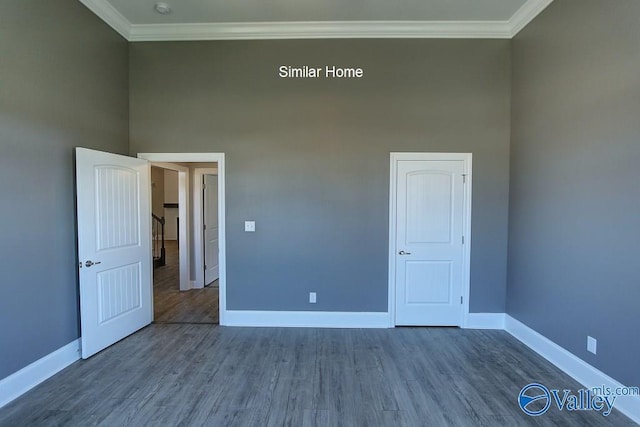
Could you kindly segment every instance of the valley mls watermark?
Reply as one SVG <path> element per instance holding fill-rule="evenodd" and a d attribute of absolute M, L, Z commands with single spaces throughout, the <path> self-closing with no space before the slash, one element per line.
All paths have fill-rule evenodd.
<path fill-rule="evenodd" d="M 615 401 L 620 396 L 640 396 L 640 387 L 618 387 L 614 388 L 605 386 L 588 389 L 581 389 L 576 392 L 569 390 L 550 389 L 543 385 L 538 383 L 531 383 L 524 387 L 520 392 L 518 398 L 518 403 L 523 412 L 530 416 L 539 416 L 544 414 L 554 405 L 561 411 L 594 411 L 601 412 L 603 416 L 608 416 L 612 412 Z"/>

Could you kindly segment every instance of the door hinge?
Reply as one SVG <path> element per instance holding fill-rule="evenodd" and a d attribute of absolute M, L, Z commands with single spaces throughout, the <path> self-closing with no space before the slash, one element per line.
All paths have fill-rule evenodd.
<path fill-rule="evenodd" d="M 463 183 L 466 183 L 466 180 L 467 174 L 462 174 L 463 179 Z"/>
<path fill-rule="evenodd" d="M 464 246 L 465 242 L 465 238 L 463 234 L 462 239 L 462 243 Z"/>
<path fill-rule="evenodd" d="M 206 270 L 207 270 L 207 266 L 205 263 L 204 268 Z"/>
<path fill-rule="evenodd" d="M 206 228 L 206 224 L 203 224 L 203 229 L 206 230 L 207 226 Z"/>
<path fill-rule="evenodd" d="M 463 304 L 463 296 L 461 296 L 460 299 L 460 304 Z"/>

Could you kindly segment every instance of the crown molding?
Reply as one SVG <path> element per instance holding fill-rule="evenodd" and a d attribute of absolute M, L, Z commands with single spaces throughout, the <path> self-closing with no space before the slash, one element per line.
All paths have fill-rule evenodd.
<path fill-rule="evenodd" d="M 318 39 L 341 38 L 511 38 L 511 31 L 507 21 L 361 21 L 346 21 L 324 22 L 278 22 L 244 23 L 186 24 L 131 25 L 129 41 L 162 41 L 225 40 L 263 39 Z"/>
<path fill-rule="evenodd" d="M 239 40 L 282 39 L 374 38 L 458 38 L 509 39 L 513 37 L 550 4 L 554 0 L 529 0 L 507 21 L 339 21 L 222 23 L 168 24 L 132 24 L 106 0 L 78 0 L 130 42 L 153 41 Z"/>
<path fill-rule="evenodd" d="M 548 6 L 554 1 L 552 0 L 527 0 L 525 4 L 513 15 L 509 21 L 511 37 L 515 37 L 518 33 L 536 17 Z"/>
<path fill-rule="evenodd" d="M 125 17 L 106 0 L 78 0 L 110 26 L 118 33 L 127 40 L 130 41 L 130 33 L 132 25 Z"/>

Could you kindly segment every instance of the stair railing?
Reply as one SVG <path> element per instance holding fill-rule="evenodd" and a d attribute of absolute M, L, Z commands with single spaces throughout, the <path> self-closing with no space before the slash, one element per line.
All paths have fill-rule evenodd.
<path fill-rule="evenodd" d="M 152 213 L 152 233 L 153 255 L 153 262 L 154 268 L 166 265 L 165 235 L 165 217 L 159 217 Z"/>

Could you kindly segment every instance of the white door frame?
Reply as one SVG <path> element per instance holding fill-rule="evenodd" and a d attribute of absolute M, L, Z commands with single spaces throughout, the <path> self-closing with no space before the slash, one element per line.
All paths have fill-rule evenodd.
<path fill-rule="evenodd" d="M 194 244 L 195 250 L 194 257 L 196 269 L 195 278 L 193 284 L 193 288 L 203 288 L 205 284 L 204 265 L 204 251 L 203 253 L 204 244 L 202 232 L 204 220 L 203 215 L 202 195 L 203 185 L 202 180 L 204 175 L 218 175 L 218 168 L 194 168 L 193 172 L 194 182 L 193 195 L 194 205 L 193 209 L 194 213 L 194 222 L 193 226 L 194 230 Z"/>
<path fill-rule="evenodd" d="M 146 159 L 153 162 L 186 162 L 193 163 L 208 162 L 217 163 L 218 167 L 218 197 L 219 243 L 219 325 L 226 325 L 226 254 L 225 199 L 225 153 L 138 153 L 138 157 Z"/>
<path fill-rule="evenodd" d="M 389 261 L 388 294 L 388 307 L 390 327 L 396 327 L 395 303 L 396 287 L 396 240 L 397 208 L 396 204 L 397 196 L 397 166 L 399 161 L 408 161 L 431 160 L 438 161 L 455 160 L 464 162 L 464 173 L 466 177 L 466 183 L 464 190 L 463 234 L 464 238 L 463 253 L 463 268 L 462 283 L 463 305 L 460 326 L 464 328 L 468 325 L 469 309 L 470 279 L 471 230 L 472 170 L 472 153 L 426 153 L 404 152 L 390 152 L 390 187 L 389 210 Z"/>

